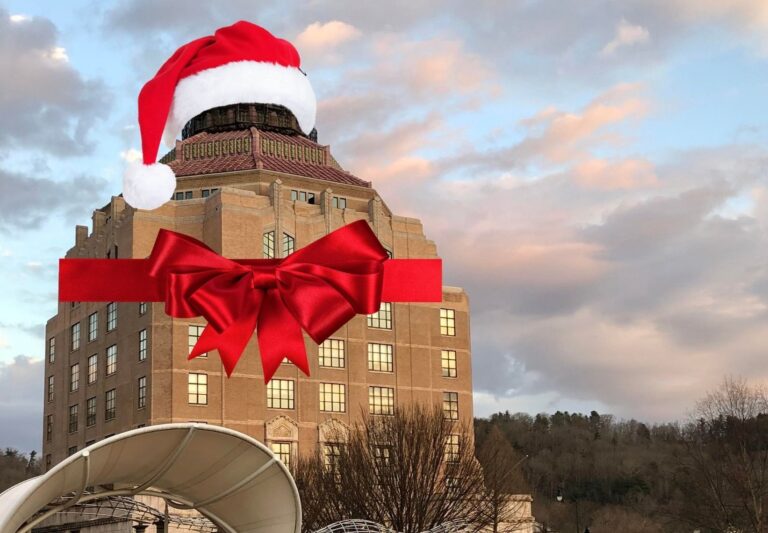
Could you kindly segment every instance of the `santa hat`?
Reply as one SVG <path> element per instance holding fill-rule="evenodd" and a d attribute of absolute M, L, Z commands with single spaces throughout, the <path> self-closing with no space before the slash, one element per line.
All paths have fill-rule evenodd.
<path fill-rule="evenodd" d="M 140 93 L 138 103 L 138 116 L 142 143 L 143 163 L 130 163 L 124 177 L 123 192 L 126 202 L 138 209 L 155 209 L 170 199 L 176 187 L 176 179 L 169 166 L 156 163 L 161 137 L 172 147 L 178 134 L 187 122 L 202 112 L 217 107 L 240 103 L 258 103 L 282 105 L 292 112 L 304 132 L 309 134 L 314 126 L 316 110 L 316 98 L 307 77 L 300 69 L 300 56 L 292 44 L 249 22 L 241 21 L 217 30 L 214 35 L 201 38 L 182 46 L 162 66 L 154 77 L 145 84 Z"/>

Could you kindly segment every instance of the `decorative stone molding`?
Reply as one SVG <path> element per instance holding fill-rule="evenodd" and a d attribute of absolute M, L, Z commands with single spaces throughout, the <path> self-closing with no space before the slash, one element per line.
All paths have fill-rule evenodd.
<path fill-rule="evenodd" d="M 266 439 L 268 442 L 277 441 L 288 441 L 297 442 L 299 437 L 299 430 L 297 422 L 286 416 L 280 415 L 266 422 Z"/>
<path fill-rule="evenodd" d="M 345 442 L 348 438 L 350 429 L 348 425 L 337 419 L 328 419 L 318 424 L 319 442 Z"/>

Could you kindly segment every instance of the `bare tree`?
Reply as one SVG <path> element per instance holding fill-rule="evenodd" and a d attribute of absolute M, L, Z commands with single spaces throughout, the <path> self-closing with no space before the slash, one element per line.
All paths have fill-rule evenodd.
<path fill-rule="evenodd" d="M 366 416 L 345 435 L 339 435 L 333 453 L 302 458 L 297 464 L 295 475 L 304 507 L 305 528 L 309 531 L 338 520 L 352 518 L 372 520 L 404 533 L 417 533 L 450 521 L 460 521 L 477 530 L 485 525 L 482 471 L 475 457 L 467 428 L 445 419 L 442 410 L 415 406 L 396 410 L 392 416 Z"/>

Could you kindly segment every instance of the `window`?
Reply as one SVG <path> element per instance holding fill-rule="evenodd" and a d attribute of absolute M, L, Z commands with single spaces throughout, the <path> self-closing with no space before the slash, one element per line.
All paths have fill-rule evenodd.
<path fill-rule="evenodd" d="M 86 426 L 89 427 L 96 425 L 96 418 L 97 414 L 96 407 L 96 397 L 92 397 L 87 399 L 86 404 Z"/>
<path fill-rule="evenodd" d="M 267 407 L 277 409 L 294 409 L 294 380 L 274 379 L 267 384 Z"/>
<path fill-rule="evenodd" d="M 69 433 L 73 433 L 77 431 L 78 427 L 78 404 L 69 407 Z"/>
<path fill-rule="evenodd" d="M 455 311 L 452 309 L 448 309 L 440 308 L 440 331 L 441 335 L 452 336 L 456 336 L 455 329 Z"/>
<path fill-rule="evenodd" d="M 328 339 L 318 346 L 318 352 L 319 366 L 321 367 L 340 368 L 345 368 L 345 343 L 343 340 L 335 339 Z"/>
<path fill-rule="evenodd" d="M 310 192 L 295 190 L 291 190 L 291 201 L 297 201 L 306 202 L 310 204 L 315 204 L 315 194 Z"/>
<path fill-rule="evenodd" d="M 70 392 L 78 391 L 79 386 L 79 363 L 74 363 L 70 368 Z"/>
<path fill-rule="evenodd" d="M 147 357 L 147 331 L 148 330 L 144 329 L 139 332 L 139 361 L 144 361 Z"/>
<path fill-rule="evenodd" d="M 138 378 L 138 387 L 137 404 L 137 408 L 140 409 L 146 407 L 147 385 L 147 381 L 146 376 L 141 376 L 143 377 Z"/>
<path fill-rule="evenodd" d="M 188 403 L 195 405 L 207 405 L 208 392 L 207 385 L 207 374 L 203 373 L 190 373 L 188 376 Z"/>
<path fill-rule="evenodd" d="M 98 312 L 94 312 L 88 316 L 88 341 L 90 342 L 96 340 L 98 333 Z"/>
<path fill-rule="evenodd" d="M 52 461 L 51 454 L 47 454 L 45 458 L 45 465 L 46 471 L 50 470 L 52 463 Z"/>
<path fill-rule="evenodd" d="M 107 305 L 107 329 L 106 327 L 107 332 L 114 330 L 117 326 L 117 306 L 115 302 L 112 302 Z"/>
<path fill-rule="evenodd" d="M 193 197 L 193 191 L 183 191 L 179 192 L 176 192 L 174 196 L 175 201 L 176 200 L 185 200 L 192 199 Z"/>
<path fill-rule="evenodd" d="M 77 446 L 73 446 L 68 448 L 68 456 L 70 456 L 76 453 L 77 451 Z"/>
<path fill-rule="evenodd" d="M 458 420 L 458 392 L 443 392 L 443 408 L 444 418 L 450 420 Z"/>
<path fill-rule="evenodd" d="M 393 372 L 393 349 L 392 345 L 388 344 L 368 343 L 368 371 L 389 372 Z"/>
<path fill-rule="evenodd" d="M 441 350 L 441 361 L 442 377 L 449 377 L 453 378 L 457 377 L 456 354 L 455 350 Z"/>
<path fill-rule="evenodd" d="M 291 254 L 295 251 L 295 238 L 287 233 L 283 233 L 283 258 Z"/>
<path fill-rule="evenodd" d="M 46 439 L 47 443 L 52 441 L 53 427 L 53 415 L 48 414 L 46 418 Z"/>
<path fill-rule="evenodd" d="M 98 359 L 97 354 L 93 354 L 87 359 L 88 371 L 87 381 L 89 385 L 90 384 L 95 383 L 97 379 L 98 363 Z"/>
<path fill-rule="evenodd" d="M 390 446 L 384 445 L 373 445 L 373 456 L 374 462 L 377 467 L 385 467 L 390 465 L 391 450 Z"/>
<path fill-rule="evenodd" d="M 273 442 L 269 445 L 273 453 L 285 466 L 290 468 L 291 452 L 291 442 Z"/>
<path fill-rule="evenodd" d="M 193 324 L 188 326 L 188 353 L 191 354 L 194 347 L 205 329 L 205 325 L 195 325 Z M 197 357 L 207 357 L 207 353 L 203 353 Z"/>
<path fill-rule="evenodd" d="M 263 234 L 263 257 L 266 259 L 270 259 L 275 257 L 275 231 L 268 231 Z"/>
<path fill-rule="evenodd" d="M 71 351 L 78 350 L 80 345 L 80 324 L 79 322 L 71 326 Z"/>
<path fill-rule="evenodd" d="M 338 466 L 340 460 L 342 448 L 343 444 L 337 443 L 325 443 L 323 447 L 324 464 L 326 468 L 332 468 L 336 470 Z"/>
<path fill-rule="evenodd" d="M 140 302 L 139 305 L 138 309 L 139 311 L 139 316 L 144 316 L 142 315 L 146 314 L 148 306 L 147 307 L 147 302 Z"/>
<path fill-rule="evenodd" d="M 105 421 L 113 420 L 116 415 L 116 389 L 112 389 L 105 392 Z"/>
<path fill-rule="evenodd" d="M 213 194 L 219 190 L 218 188 L 212 188 L 210 189 L 202 189 L 202 197 L 206 198 Z"/>
<path fill-rule="evenodd" d="M 394 388 L 375 386 L 369 386 L 369 413 L 374 414 L 390 415 L 394 414 Z"/>
<path fill-rule="evenodd" d="M 54 398 L 54 376 L 52 375 L 48 377 L 47 386 L 47 400 L 48 402 L 52 402 Z"/>
<path fill-rule="evenodd" d="M 113 345 L 108 347 L 106 353 L 106 375 L 108 376 L 114 374 L 117 370 L 117 345 Z"/>
<path fill-rule="evenodd" d="M 334 196 L 332 199 L 332 204 L 334 208 L 345 209 L 346 209 L 347 205 L 347 200 L 345 199 L 347 198 Z"/>
<path fill-rule="evenodd" d="M 459 461 L 460 440 L 458 434 L 449 434 L 446 438 L 444 457 L 445 461 L 449 463 L 455 463 Z"/>
<path fill-rule="evenodd" d="M 48 341 L 48 361 L 50 364 L 54 363 L 55 359 L 55 337 L 51 337 Z"/>
<path fill-rule="evenodd" d="M 331 412 L 346 412 L 346 390 L 344 384 L 330 383 L 319 383 L 320 411 Z"/>
<path fill-rule="evenodd" d="M 367 323 L 368 327 L 380 329 L 392 329 L 392 304 L 389 302 L 382 302 L 379 311 L 367 316 Z"/>

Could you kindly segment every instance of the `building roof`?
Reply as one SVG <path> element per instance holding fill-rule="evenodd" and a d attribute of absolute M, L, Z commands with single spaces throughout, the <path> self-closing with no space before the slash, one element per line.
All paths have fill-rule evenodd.
<path fill-rule="evenodd" d="M 262 169 L 318 179 L 326 181 L 370 188 L 372 183 L 361 179 L 342 169 L 330 153 L 330 148 L 316 143 L 302 136 L 293 136 L 251 128 L 247 130 L 213 133 L 203 132 L 181 141 L 177 141 L 176 147 L 160 160 L 172 168 L 176 176 L 187 176 L 255 169 Z"/>

